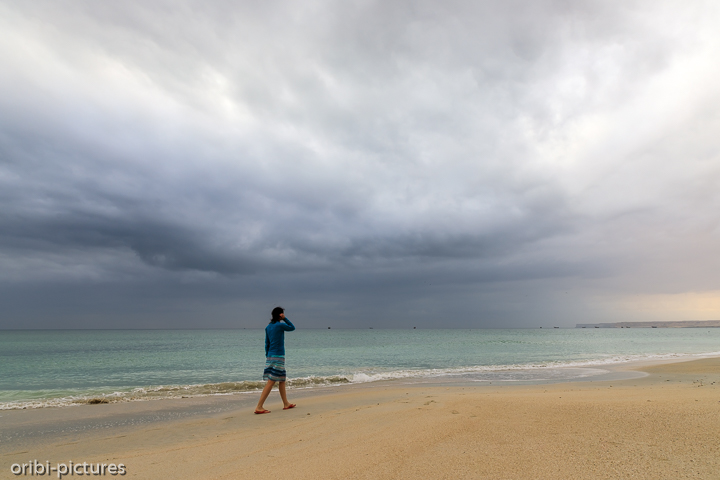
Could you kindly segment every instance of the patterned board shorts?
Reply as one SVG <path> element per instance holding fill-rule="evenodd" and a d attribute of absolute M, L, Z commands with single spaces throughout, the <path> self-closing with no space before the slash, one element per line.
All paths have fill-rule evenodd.
<path fill-rule="evenodd" d="M 286 378 L 285 359 L 282 357 L 266 357 L 266 364 L 263 375 L 263 381 L 272 380 L 278 382 L 285 382 Z"/>

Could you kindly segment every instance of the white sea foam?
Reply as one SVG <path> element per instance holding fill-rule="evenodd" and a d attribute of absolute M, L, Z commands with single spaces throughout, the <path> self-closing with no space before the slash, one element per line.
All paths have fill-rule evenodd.
<path fill-rule="evenodd" d="M 568 378 L 581 378 L 608 372 L 598 367 L 645 361 L 657 361 L 687 358 L 696 358 L 720 356 L 720 352 L 703 354 L 626 355 L 610 356 L 599 359 L 576 361 L 545 362 L 533 364 L 522 364 L 475 366 L 452 368 L 415 370 L 415 369 L 400 370 L 377 372 L 362 372 L 349 375 L 350 383 L 363 383 L 408 378 L 465 376 L 476 374 L 504 374 L 508 381 L 513 381 L 513 375 L 519 379 L 529 372 L 553 372 L 550 377 L 555 378 L 564 376 Z M 531 379 L 541 379 L 539 375 L 531 375 Z M 569 371 L 566 375 L 558 374 L 564 371 Z M 499 379 L 502 375 L 497 375 Z"/>

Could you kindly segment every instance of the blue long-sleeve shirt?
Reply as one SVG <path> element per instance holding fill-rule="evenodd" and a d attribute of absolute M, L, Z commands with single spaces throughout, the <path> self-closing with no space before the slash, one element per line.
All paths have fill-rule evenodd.
<path fill-rule="evenodd" d="M 285 353 L 284 344 L 284 331 L 295 331 L 295 327 L 288 318 L 284 318 L 284 320 L 268 324 L 265 330 L 266 334 L 265 343 L 265 349 L 266 357 L 275 357 L 277 356 L 284 357 Z"/>

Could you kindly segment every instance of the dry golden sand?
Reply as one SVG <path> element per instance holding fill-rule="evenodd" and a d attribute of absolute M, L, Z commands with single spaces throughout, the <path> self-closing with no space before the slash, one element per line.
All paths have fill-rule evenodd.
<path fill-rule="evenodd" d="M 123 436 L 88 434 L 70 444 L 37 446 L 44 451 L 3 454 L 3 474 L 11 463 L 26 461 L 29 454 L 55 461 L 79 460 L 124 463 L 129 471 L 125 478 L 229 479 L 250 478 L 308 479 L 600 479 L 613 478 L 676 479 L 687 478 L 720 479 L 720 358 L 641 368 L 651 375 L 638 379 L 609 382 L 584 382 L 530 386 L 428 387 L 423 385 L 340 389 L 335 393 L 303 398 L 297 408 L 282 412 L 275 391 L 266 405 L 273 413 L 255 416 L 248 408 L 209 418 L 183 420 L 127 431 Z"/>

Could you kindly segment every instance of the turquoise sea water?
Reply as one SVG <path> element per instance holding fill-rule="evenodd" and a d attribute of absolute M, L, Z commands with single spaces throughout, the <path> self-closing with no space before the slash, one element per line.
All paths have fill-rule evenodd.
<path fill-rule="evenodd" d="M 305 388 L 383 380 L 456 376 L 471 381 L 538 381 L 550 379 L 567 379 L 603 373 L 603 366 L 627 361 L 701 355 L 720 355 L 720 329 L 600 329 L 462 330 L 299 330 L 286 334 L 286 356 L 290 388 Z M 71 405 L 97 398 L 120 401 L 254 391 L 262 387 L 262 371 L 264 367 L 264 330 L 160 330 L 0 331 L 0 409 Z"/>

